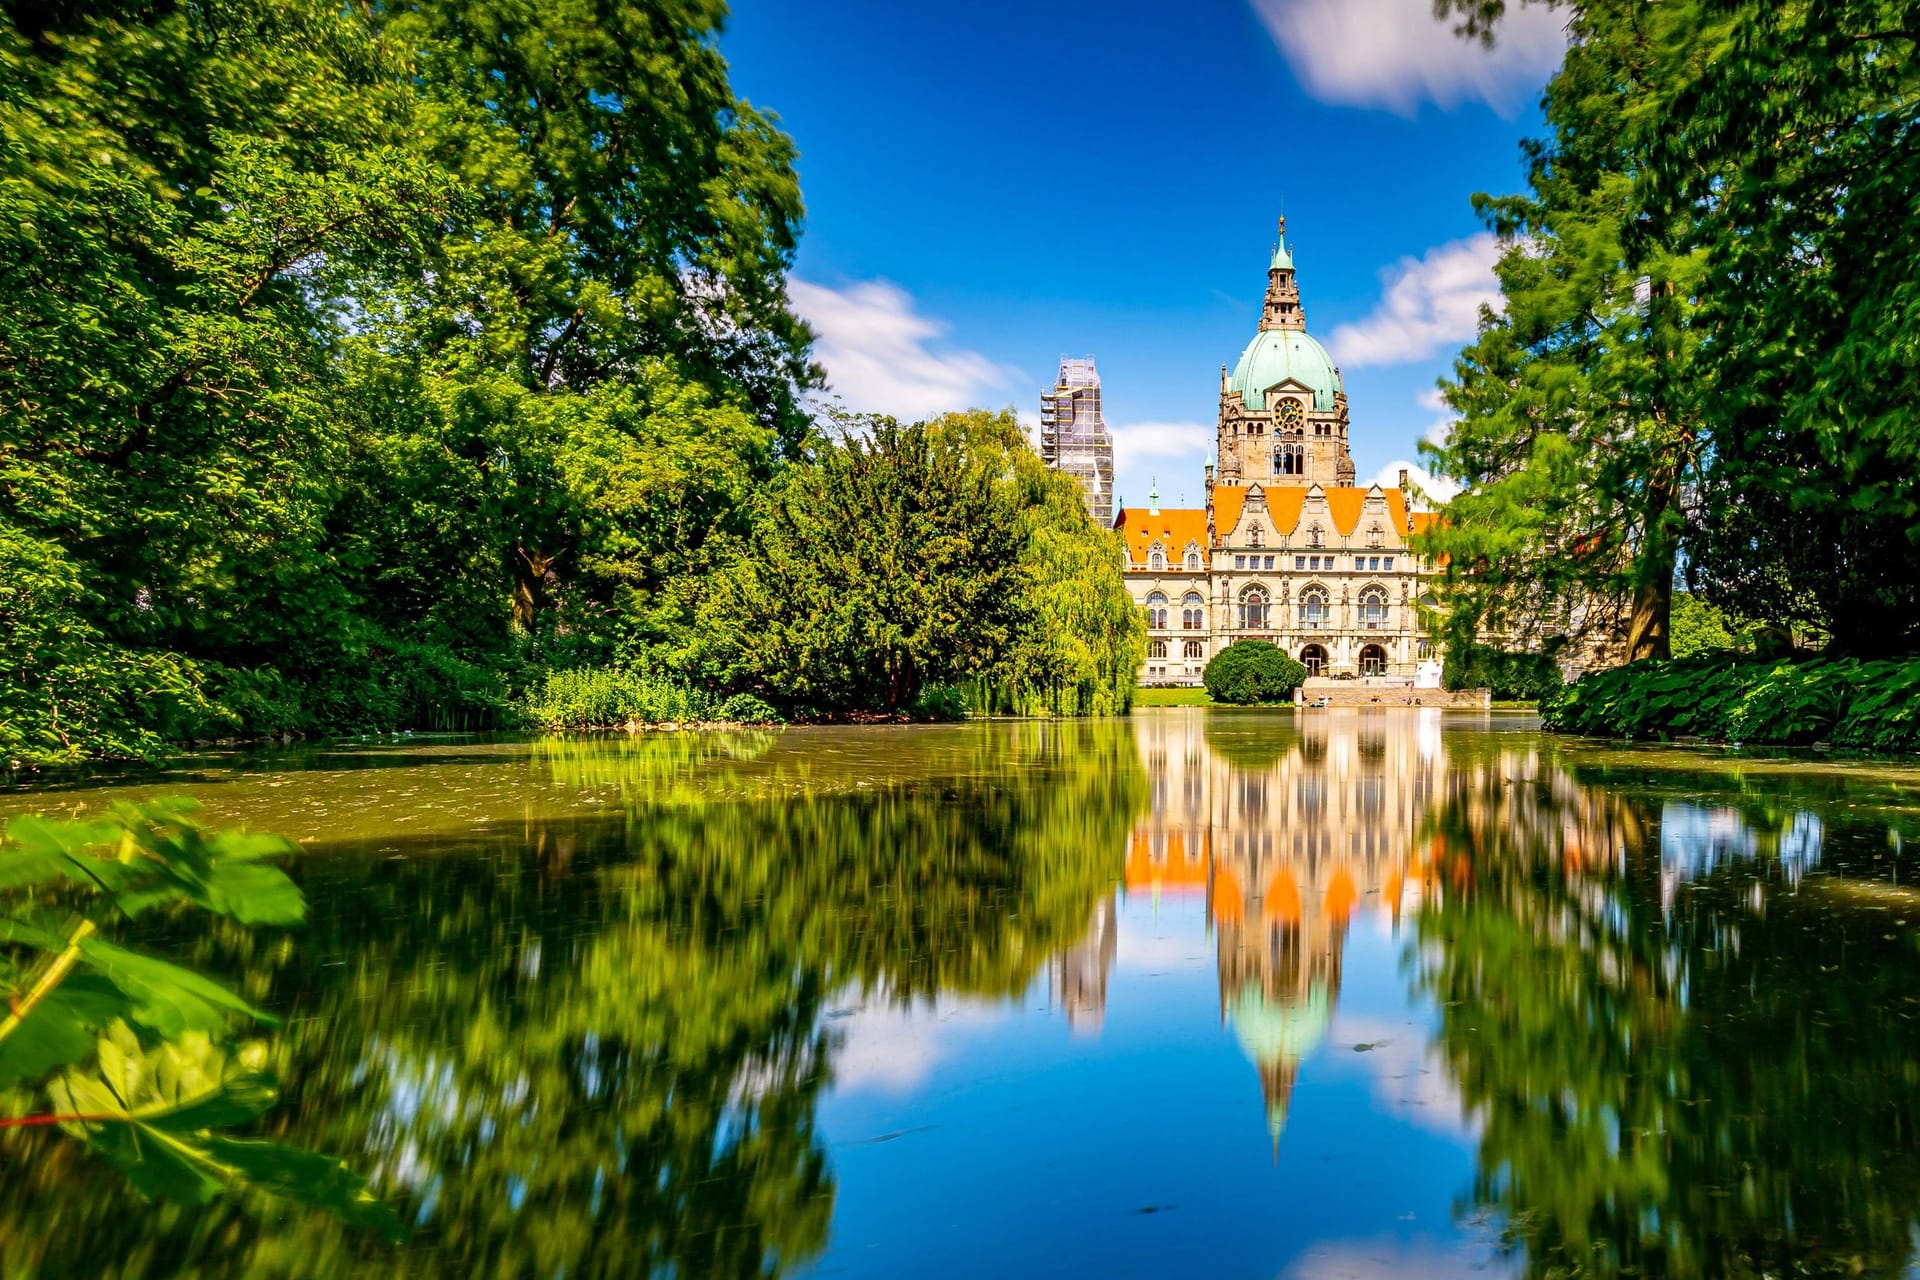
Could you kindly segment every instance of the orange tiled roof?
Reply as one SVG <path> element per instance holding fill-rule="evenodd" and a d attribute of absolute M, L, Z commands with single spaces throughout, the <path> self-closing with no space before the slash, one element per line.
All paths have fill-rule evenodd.
<path fill-rule="evenodd" d="M 1214 868 L 1213 905 L 1212 909 L 1215 922 L 1232 926 L 1243 923 L 1245 906 L 1244 893 L 1237 878 L 1229 867 L 1221 865 Z"/>
<path fill-rule="evenodd" d="M 1146 830 L 1133 833 L 1125 869 L 1124 883 L 1128 889 L 1175 893 L 1203 890 L 1207 885 L 1209 860 L 1204 850 L 1187 851 L 1182 832 L 1169 832 L 1164 859 L 1153 857 L 1150 835 Z"/>
<path fill-rule="evenodd" d="M 1290 536 L 1298 529 L 1308 490 L 1305 486 L 1287 485 L 1268 487 L 1262 486 L 1263 496 L 1275 528 L 1281 536 Z M 1338 534 L 1351 536 L 1359 527 L 1370 488 L 1343 486 L 1323 487 L 1331 517 Z M 1214 489 L 1215 521 L 1217 533 L 1223 538 L 1239 523 L 1249 487 L 1221 485 Z M 1383 489 L 1389 525 L 1398 532 L 1406 531 L 1408 516 L 1405 493 L 1397 488 Z"/>
<path fill-rule="evenodd" d="M 1289 870 L 1283 866 L 1276 868 L 1263 889 L 1262 919 L 1283 923 L 1295 923 L 1301 918 L 1301 897 L 1298 886 Z"/>
<path fill-rule="evenodd" d="M 1238 523 L 1245 500 L 1247 490 L 1238 486 L 1215 485 L 1213 492 L 1216 535 L 1223 539 Z"/>
<path fill-rule="evenodd" d="M 1332 921 L 1343 921 L 1351 915 L 1357 900 L 1357 891 L 1352 875 L 1343 867 L 1336 870 L 1330 882 L 1322 907 L 1325 917 Z"/>
<path fill-rule="evenodd" d="M 1189 541 L 1205 550 L 1208 546 L 1206 531 L 1206 513 L 1204 509 L 1162 509 L 1156 514 L 1150 514 L 1146 508 L 1123 508 L 1114 522 L 1122 530 L 1130 561 L 1134 567 L 1144 567 L 1148 562 L 1149 551 L 1156 540 L 1163 545 L 1170 570 L 1181 567 Z"/>
<path fill-rule="evenodd" d="M 1412 533 L 1416 536 L 1428 532 L 1439 518 L 1437 513 L 1427 512 L 1415 512 L 1410 515 Z"/>

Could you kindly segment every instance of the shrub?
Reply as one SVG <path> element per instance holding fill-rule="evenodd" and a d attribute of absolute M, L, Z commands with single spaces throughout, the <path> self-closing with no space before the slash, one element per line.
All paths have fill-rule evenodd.
<path fill-rule="evenodd" d="M 1456 642 L 1448 645 L 1441 683 L 1448 690 L 1487 688 L 1495 699 L 1547 700 L 1558 694 L 1564 683 L 1557 661 L 1551 653 L 1507 652 L 1487 646 Z"/>
<path fill-rule="evenodd" d="M 637 723 L 660 723 L 702 721 L 726 718 L 713 695 L 668 676 L 637 670 L 595 668 L 549 672 L 541 686 L 527 698 L 527 715 L 540 726 L 551 730 L 600 728 Z"/>
<path fill-rule="evenodd" d="M 719 720 L 744 724 L 774 724 L 782 722 L 782 716 L 771 704 L 752 694 L 741 693 L 733 695 L 720 704 L 718 715 Z"/>
<path fill-rule="evenodd" d="M 965 691 L 954 685 L 937 684 L 925 686 L 911 706 L 913 716 L 942 721 L 958 721 L 966 719 L 971 711 L 971 706 Z"/>
<path fill-rule="evenodd" d="M 1662 739 L 1684 736 L 1760 744 L 1805 745 L 1820 741 L 1878 751 L 1920 750 L 1920 660 L 1863 662 L 1851 659 L 1761 660 L 1722 653 L 1664 662 L 1647 661 L 1588 675 L 1542 703 L 1543 723 L 1552 730 L 1593 736 Z"/>
<path fill-rule="evenodd" d="M 1287 701 L 1308 676 L 1307 669 L 1269 642 L 1249 640 L 1229 645 L 1209 662 L 1203 674 L 1203 683 L 1215 702 L 1243 705 Z"/>

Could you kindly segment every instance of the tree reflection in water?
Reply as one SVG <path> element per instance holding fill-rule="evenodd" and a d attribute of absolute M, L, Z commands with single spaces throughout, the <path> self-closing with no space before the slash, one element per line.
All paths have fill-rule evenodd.
<path fill-rule="evenodd" d="M 1478 1173 L 1460 1212 L 1505 1223 L 1507 1241 L 1531 1275 L 1749 1276 L 1890 1273 L 1913 1261 L 1920 1218 L 1920 987 L 1915 984 L 1920 895 L 1899 886 L 1916 880 L 1911 807 L 1897 789 L 1858 785 L 1831 771 L 1702 767 L 1699 757 L 1607 753 L 1534 737 L 1441 737 L 1439 712 L 1403 716 L 1143 717 L 1137 729 L 1157 803 L 1133 835 L 1126 875 L 1130 893 L 1203 893 L 1216 944 L 1221 1010 L 1259 1073 L 1276 1150 L 1301 1066 L 1319 1050 L 1339 998 L 1345 941 L 1358 903 L 1410 924 L 1407 963 L 1417 989 L 1440 1009 L 1439 1051 L 1478 1133 Z"/>
<path fill-rule="evenodd" d="M 1746 1276 L 1895 1273 L 1912 1260 L 1920 1213 L 1920 991 L 1914 984 L 1919 899 L 1895 887 L 1917 871 L 1887 810 L 1855 806 L 1847 793 L 1744 782 L 1736 771 L 1707 774 L 1582 765 L 1500 758 L 1501 786 L 1456 779 L 1431 815 L 1434 885 L 1418 915 L 1417 983 L 1441 1006 L 1441 1048 L 1482 1131 L 1472 1204 L 1497 1211 L 1532 1275 Z"/>
<path fill-rule="evenodd" d="M 1144 777 L 1123 726 L 1031 725 L 974 739 L 971 757 L 944 759 L 940 775 L 837 794 L 829 778 L 735 771 L 736 799 L 705 800 L 696 775 L 718 752 L 751 753 L 752 742 L 719 737 L 543 744 L 537 766 L 626 795 L 625 812 L 599 821 L 500 823 L 456 842 L 441 836 L 355 848 L 314 848 L 299 869 L 315 912 L 297 947 L 261 956 L 239 932 L 204 938 L 199 959 L 246 976 L 251 994 L 298 1015 L 285 1038 L 288 1134 L 351 1154 L 383 1193 L 403 1200 L 417 1231 L 404 1253 L 315 1217 L 269 1217 L 257 1204 L 192 1211 L 143 1204 L 50 1142 L 9 1143 L 8 1229 L 0 1238 L 4 1274 L 231 1275 L 758 1276 L 775 1274 L 816 1254 L 825 1242 L 835 1192 L 813 1112 L 832 1071 L 825 998 L 847 988 L 892 1001 L 938 992 L 999 996 L 1020 992 L 1079 935 L 1119 871 L 1125 831 L 1144 802 Z"/>
<path fill-rule="evenodd" d="M 1195 895 L 1212 935 L 1220 1017 L 1250 1060 L 1277 1158 L 1338 1011 L 1354 921 L 1378 912 L 1399 930 L 1410 986 L 1435 1010 L 1435 1061 L 1467 1110 L 1477 1172 L 1458 1200 L 1461 1217 L 1499 1221 L 1519 1267 L 1537 1276 L 1887 1274 L 1910 1262 L 1920 1218 L 1920 989 L 1916 984 L 1915 820 L 1910 798 L 1859 773 L 1557 744 L 1532 733 L 1461 732 L 1435 712 L 1209 713 L 1174 709 L 1125 722 L 561 741 L 519 750 L 527 801 L 477 824 L 434 822 L 432 766 L 416 782 L 420 835 L 316 842 L 299 866 L 314 921 L 290 942 L 229 929 L 166 940 L 291 1020 L 279 1046 L 289 1090 L 273 1136 L 345 1155 L 417 1224 L 402 1252 L 325 1219 L 232 1203 L 199 1210 L 144 1204 L 72 1146 L 19 1130 L 0 1138 L 8 1179 L 0 1273 L 11 1275 L 771 1276 L 802 1270 L 824 1250 L 836 1202 L 834 1170 L 816 1120 L 840 1046 L 832 1009 L 957 996 L 1015 999 L 1044 980 L 1077 1032 L 1096 1033 L 1107 1015 L 1124 895 Z M 383 768 L 369 795 L 408 771 Z"/>

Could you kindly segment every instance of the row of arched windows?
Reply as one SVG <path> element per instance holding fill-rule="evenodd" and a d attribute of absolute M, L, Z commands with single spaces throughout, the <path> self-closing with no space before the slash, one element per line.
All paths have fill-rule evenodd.
<path fill-rule="evenodd" d="M 1268 628 L 1271 603 L 1265 588 L 1251 585 L 1241 593 L 1237 613 L 1240 630 L 1263 630 Z M 1301 627 L 1309 629 L 1323 629 L 1330 625 L 1332 617 L 1330 598 L 1325 588 L 1314 586 L 1302 590 L 1298 603 L 1298 617 Z M 1388 595 L 1382 587 L 1368 587 L 1359 596 L 1358 625 L 1367 628 L 1386 628 L 1390 616 Z"/>
<path fill-rule="evenodd" d="M 1183 599 L 1180 615 L 1180 627 L 1184 630 L 1200 630 L 1205 628 L 1205 600 L 1196 592 L 1188 592 Z M 1171 613 L 1168 597 L 1163 593 L 1155 591 L 1148 596 L 1146 604 L 1148 626 L 1153 629 L 1168 629 Z"/>
<path fill-rule="evenodd" d="M 1201 659 L 1205 657 L 1203 641 L 1189 640 L 1182 643 L 1182 659 L 1191 661 Z M 1149 641 L 1148 654 L 1149 659 L 1167 659 L 1169 652 L 1169 642 L 1163 639 Z"/>
<path fill-rule="evenodd" d="M 1149 550 L 1148 561 L 1149 569 L 1153 571 L 1164 571 L 1167 567 L 1167 557 L 1162 547 L 1157 544 Z M 1184 569 L 1189 572 L 1199 572 L 1203 569 L 1202 556 L 1198 550 L 1189 548 L 1184 559 Z"/>
<path fill-rule="evenodd" d="M 1237 602 L 1235 617 L 1239 629 L 1253 631 L 1269 629 L 1272 600 L 1266 588 L 1255 584 L 1242 591 Z M 1333 622 L 1330 596 L 1325 588 L 1315 585 L 1303 589 L 1298 599 L 1297 615 L 1300 626 L 1305 629 L 1326 629 Z M 1359 627 L 1370 629 L 1385 629 L 1390 623 L 1389 595 L 1383 587 L 1369 586 L 1360 592 L 1356 620 Z M 1182 600 L 1178 626 L 1183 630 L 1200 630 L 1206 627 L 1205 600 L 1196 592 L 1188 592 Z M 1159 630 L 1171 629 L 1172 608 L 1167 594 L 1156 591 L 1147 596 L 1146 611 L 1149 628 Z"/>

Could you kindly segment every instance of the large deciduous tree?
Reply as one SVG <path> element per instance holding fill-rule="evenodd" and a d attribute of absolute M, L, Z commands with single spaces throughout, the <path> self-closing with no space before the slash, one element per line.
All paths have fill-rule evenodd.
<path fill-rule="evenodd" d="M 422 434 L 441 459 L 432 508 L 451 501 L 459 538 L 374 549 L 377 574 L 426 580 L 475 568 L 472 547 L 484 544 L 498 583 L 451 632 L 488 635 L 507 617 L 545 644 L 556 625 L 572 637 L 609 638 L 591 657 L 666 638 L 685 614 L 661 600 L 669 582 L 697 563 L 710 535 L 743 533 L 747 486 L 767 478 L 779 448 L 792 453 L 808 431 L 800 394 L 818 379 L 806 357 L 810 335 L 787 307 L 784 280 L 802 210 L 790 139 L 732 91 L 715 43 L 726 9 L 714 0 L 667 0 L 611 8 L 575 0 L 535 7 L 488 1 L 420 4 L 394 11 L 384 35 L 414 51 L 420 72 L 424 150 L 460 179 L 475 208 L 445 241 L 442 268 L 394 283 L 368 339 L 393 367 L 385 377 L 417 385 L 416 415 L 397 423 L 378 453 L 418 453 Z M 412 474 L 369 470 L 372 504 L 417 505 Z"/>
<path fill-rule="evenodd" d="M 1648 7 L 1603 0 L 1564 3 L 1577 41 L 1546 97 L 1555 157 L 1600 137 L 1618 140 L 1604 168 L 1621 186 L 1632 228 L 1650 228 L 1691 270 L 1673 278 L 1672 301 L 1695 471 L 1683 490 L 1684 575 L 1707 601 L 1744 616 L 1826 633 L 1838 650 L 1867 654 L 1907 651 L 1920 641 L 1920 429 L 1914 414 L 1920 371 L 1920 294 L 1908 246 L 1920 231 L 1920 162 L 1911 143 L 1920 113 L 1920 10 L 1909 0 L 1839 0 L 1835 3 L 1696 0 Z M 1605 49 L 1630 50 L 1635 75 L 1602 82 L 1592 102 L 1612 109 L 1563 115 L 1571 75 Z M 1464 15 L 1467 34 L 1494 38 L 1506 0 L 1437 0 L 1436 11 Z M 1606 366 L 1612 348 L 1578 360 L 1580 371 Z"/>
<path fill-rule="evenodd" d="M 248 665 L 268 655 L 291 662 L 336 645 L 346 604 L 328 570 L 326 521 L 346 449 L 335 402 L 334 315 L 364 282 L 434 240 L 455 205 L 450 182 L 401 145 L 410 95 L 391 52 L 358 10 L 288 1 L 222 0 L 189 7 L 14 6 L 0 35 L 0 496 L 0 604 L 6 709 L 0 743 L 10 756 L 55 757 L 85 749 L 143 750 L 205 711 L 198 658 Z"/>
<path fill-rule="evenodd" d="M 1073 482 L 1046 469 L 1011 414 L 972 411 L 905 426 L 884 418 L 851 421 L 840 438 L 821 444 L 810 464 L 793 467 L 765 500 L 753 534 L 706 602 L 701 628 L 705 660 L 720 679 L 789 707 L 834 711 L 908 708 L 927 685 L 967 684 L 997 706 L 1028 713 L 1109 714 L 1126 710 L 1144 649 L 1144 622 L 1125 589 L 1117 539 L 1094 525 Z"/>
<path fill-rule="evenodd" d="M 1430 542 L 1447 564 L 1454 626 L 1529 647 L 1557 634 L 1624 648 L 1628 658 L 1667 657 L 1671 588 L 1685 528 L 1684 492 L 1697 472 L 1702 446 L 1692 369 L 1697 341 L 1688 325 L 1700 271 L 1699 256 L 1687 248 L 1681 220 L 1650 217 L 1634 194 L 1634 122 L 1652 90 L 1664 25 L 1687 22 L 1686 3 L 1651 10 L 1624 1 L 1584 5 L 1571 16 L 1572 47 L 1544 97 L 1550 137 L 1527 144 L 1529 195 L 1475 200 L 1505 245 L 1497 270 L 1502 305 L 1484 313 L 1479 338 L 1459 356 L 1443 396 L 1460 417 L 1442 445 L 1425 447 L 1436 471 L 1464 485 Z"/>

